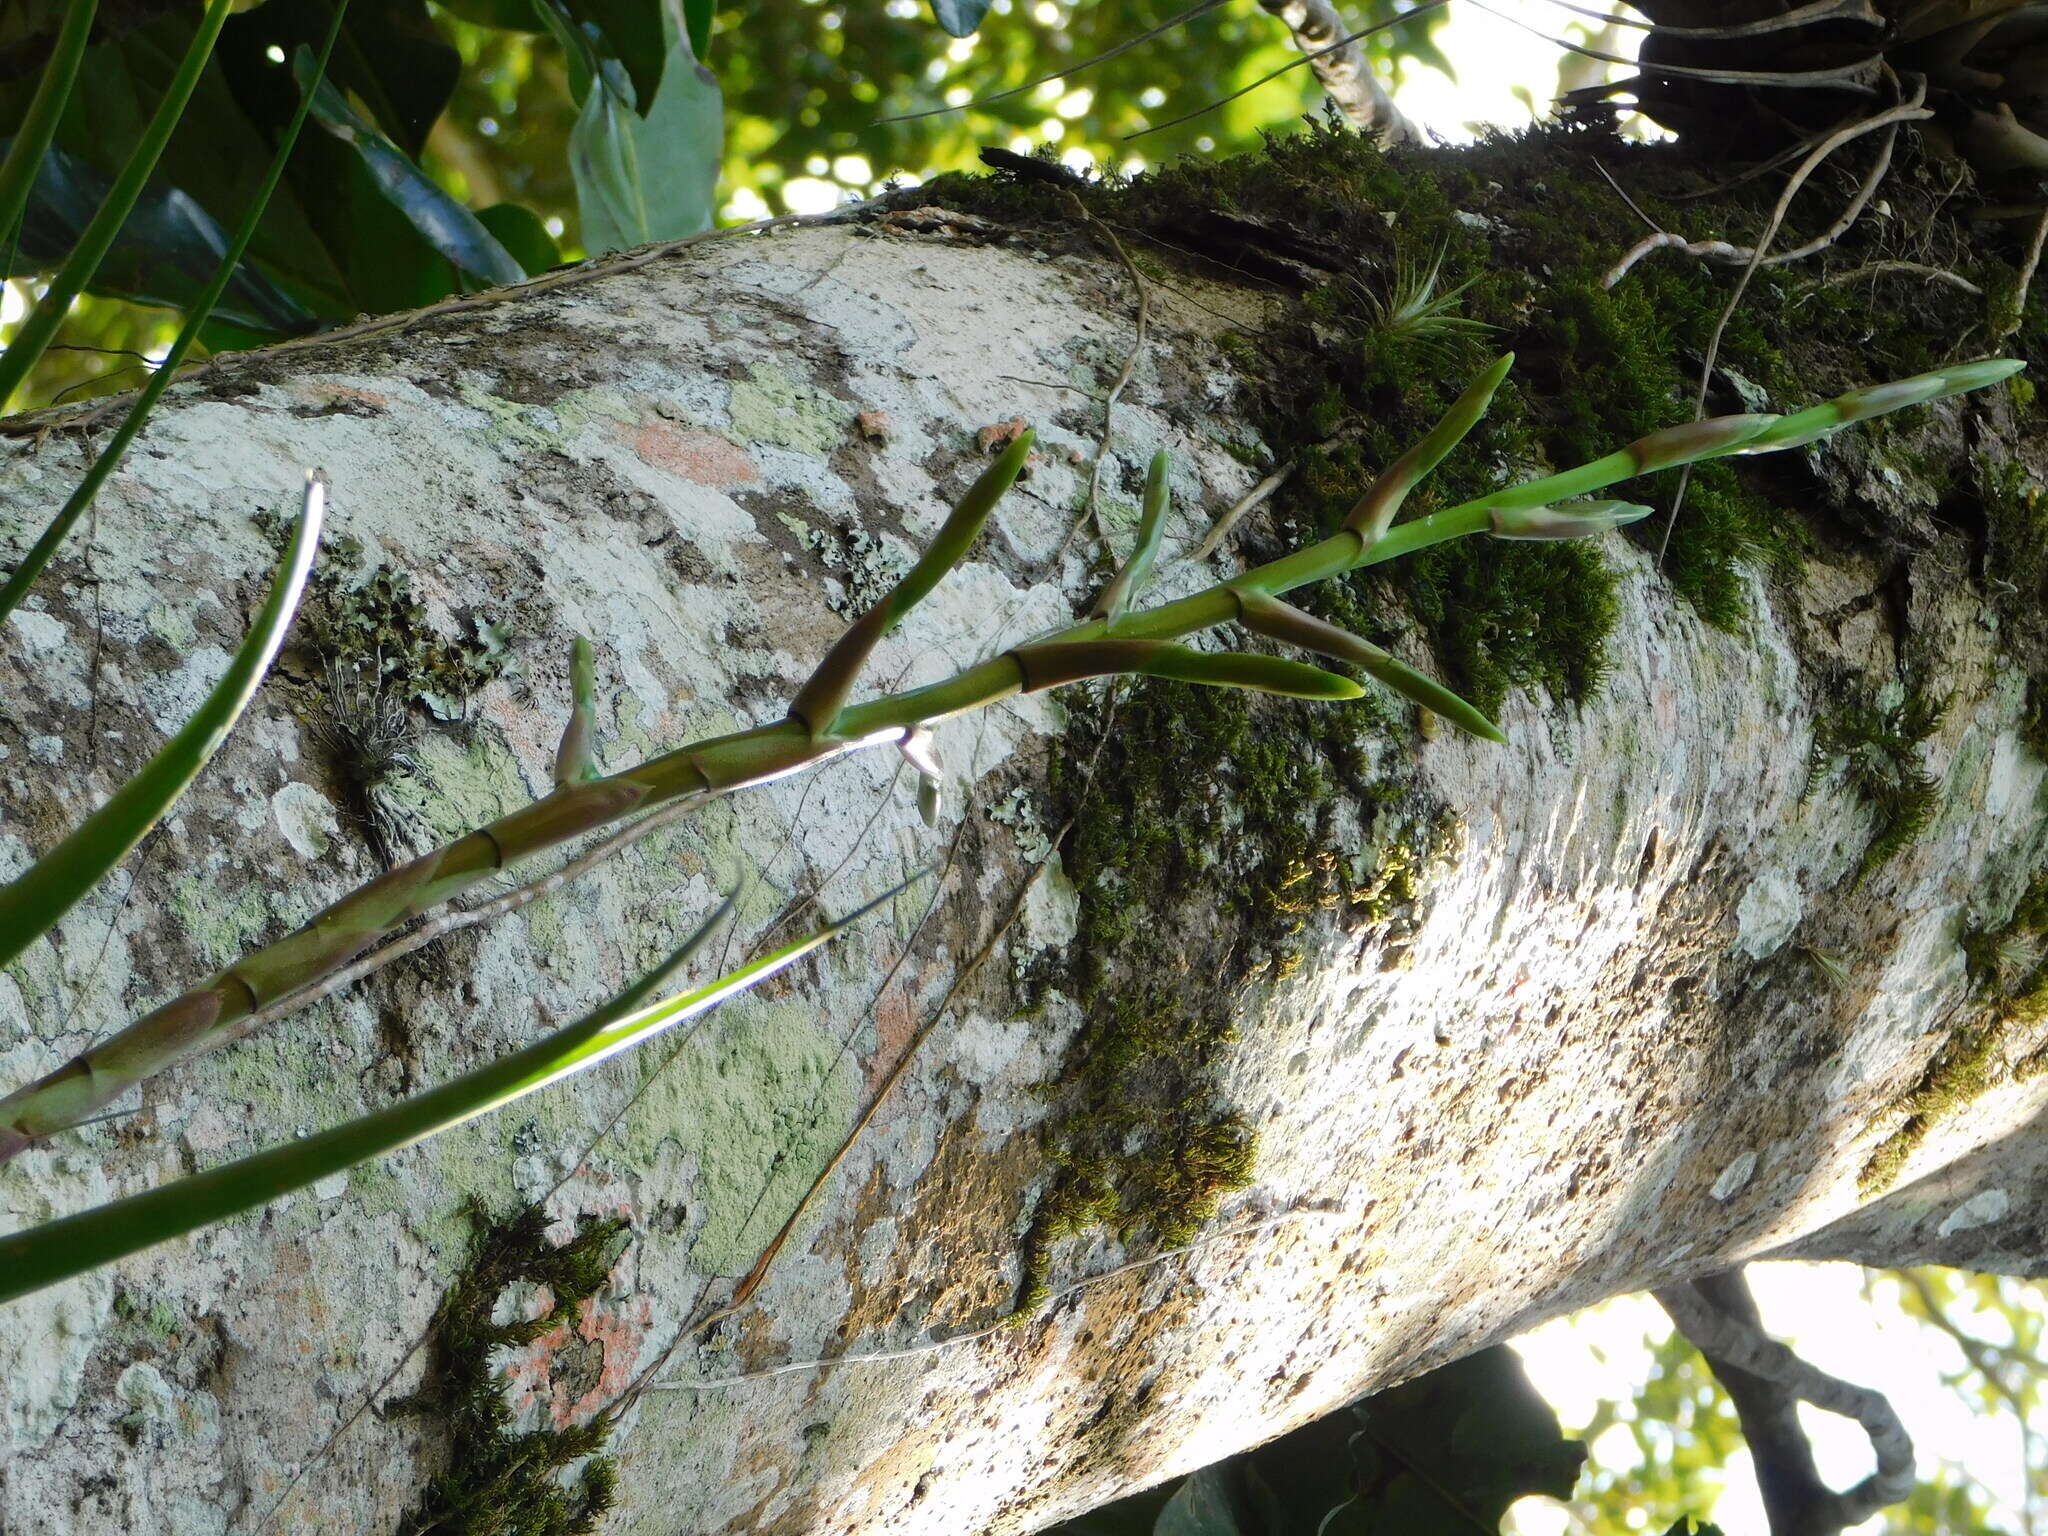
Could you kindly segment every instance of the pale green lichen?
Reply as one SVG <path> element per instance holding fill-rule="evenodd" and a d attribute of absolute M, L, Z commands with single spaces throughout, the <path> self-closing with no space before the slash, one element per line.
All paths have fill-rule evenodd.
<path fill-rule="evenodd" d="M 425 737 L 415 751 L 416 772 L 384 787 L 391 800 L 432 830 L 437 842 L 450 841 L 528 804 L 534 797 L 511 753 L 492 729 L 478 728 L 464 744 L 438 734 Z"/>
<path fill-rule="evenodd" d="M 617 1141 L 621 1159 L 630 1166 L 651 1166 L 666 1142 L 696 1161 L 698 1202 L 707 1215 L 691 1252 L 695 1267 L 712 1274 L 738 1274 L 748 1268 L 843 1137 L 857 1104 L 857 1081 L 853 1065 L 810 1007 L 750 999 L 732 1002 L 684 1045 L 675 1060 L 655 1077 L 659 1056 L 645 1058 L 645 1090 L 621 1126 Z"/>
<path fill-rule="evenodd" d="M 218 871 L 195 871 L 174 883 L 164 901 L 179 930 L 188 937 L 208 964 L 225 965 L 253 947 L 266 933 L 272 917 L 261 885 L 223 880 Z"/>
<path fill-rule="evenodd" d="M 830 455 L 844 439 L 851 413 L 844 403 L 772 364 L 752 363 L 747 378 L 732 385 L 728 408 L 734 437 L 742 446 L 765 443 L 786 447 L 822 458 Z"/>
<path fill-rule="evenodd" d="M 842 618 L 853 619 L 879 603 L 909 569 L 912 562 L 897 549 L 857 526 L 821 529 L 790 513 L 777 513 L 778 520 L 840 580 L 839 590 L 827 596 L 827 605 Z"/>

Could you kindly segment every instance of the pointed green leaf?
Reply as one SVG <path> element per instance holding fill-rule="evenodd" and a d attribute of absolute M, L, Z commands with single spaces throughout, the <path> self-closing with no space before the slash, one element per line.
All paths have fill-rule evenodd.
<path fill-rule="evenodd" d="M 1035 434 L 1026 428 L 970 486 L 917 562 L 881 600 L 854 622 L 827 653 L 791 703 L 790 713 L 818 737 L 830 733 L 859 673 L 877 642 L 917 604 L 970 550 L 995 506 L 1020 474 L 1031 451 Z"/>
<path fill-rule="evenodd" d="M 594 764 L 593 719 L 595 696 L 594 658 L 590 641 L 579 635 L 571 643 L 571 705 L 570 716 L 558 745 L 554 773 L 557 787 L 567 787 L 599 776 Z"/>
<path fill-rule="evenodd" d="M 1507 738 L 1484 713 L 1440 683 L 1363 638 L 1256 590 L 1233 586 L 1240 608 L 1240 621 L 1255 632 L 1354 664 L 1382 683 L 1446 719 L 1466 732 L 1502 744 Z"/>
<path fill-rule="evenodd" d="M 1645 505 L 1614 500 L 1572 501 L 1559 506 L 1496 508 L 1492 515 L 1491 536 L 1502 540 L 1553 541 L 1594 537 L 1649 517 L 1653 509 Z"/>
<path fill-rule="evenodd" d="M 1176 645 L 1161 644 L 1156 653 L 1135 669 L 1147 674 L 1212 686 L 1231 687 L 1311 700 L 1340 701 L 1362 697 L 1363 690 L 1349 679 L 1320 668 L 1282 658 L 1248 653 L 1200 651 Z"/>
<path fill-rule="evenodd" d="M 733 907 L 729 898 L 662 968 L 595 1012 L 527 1046 L 435 1089 L 333 1128 L 75 1215 L 0 1237 L 0 1303 L 206 1226 L 502 1107 L 652 1038 L 780 972 L 901 892 L 922 873 L 813 934 L 694 990 L 652 1004 L 646 1001 L 666 977 L 695 953 Z"/>
<path fill-rule="evenodd" d="M 1345 527 L 1358 534 L 1368 547 L 1384 536 L 1409 492 L 1483 419 L 1494 394 L 1513 366 L 1514 353 L 1506 353 L 1496 360 L 1460 396 L 1435 426 L 1383 471 L 1346 518 Z"/>
<path fill-rule="evenodd" d="M 1132 554 L 1100 596 L 1090 613 L 1090 617 L 1114 620 L 1126 610 L 1132 598 L 1142 591 L 1147 581 L 1163 536 L 1165 519 L 1171 500 L 1168 479 L 1170 456 L 1164 448 L 1154 454 L 1148 470 L 1138 531 Z"/>
<path fill-rule="evenodd" d="M 264 677 L 294 613 L 317 547 L 324 509 L 325 482 L 309 472 L 301 516 L 266 603 L 222 678 L 183 729 L 91 816 L 15 881 L 0 889 L 0 965 L 12 960 L 63 916 L 124 857 L 178 798 L 223 742 Z"/>

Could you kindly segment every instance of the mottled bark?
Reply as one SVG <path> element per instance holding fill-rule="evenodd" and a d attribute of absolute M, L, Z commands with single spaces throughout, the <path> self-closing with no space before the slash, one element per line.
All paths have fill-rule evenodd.
<path fill-rule="evenodd" d="M 1084 1019 L 1066 961 L 1079 898 L 1046 851 L 1060 698 L 1028 697 L 938 727 L 949 804 L 928 831 L 889 750 L 718 802 L 569 886 L 147 1086 L 131 1114 L 25 1155 L 0 1175 L 11 1223 L 71 1210 L 381 1103 L 579 1012 L 654 959 L 745 868 L 749 935 L 803 891 L 839 911 L 934 857 L 952 861 L 935 910 L 874 922 L 786 988 L 731 1006 L 672 1059 L 625 1060 L 352 1177 L 0 1312 L 0 1522 L 8 1531 L 253 1529 L 290 1483 L 285 1528 L 390 1529 L 443 1454 L 420 1420 L 356 1411 L 430 1383 L 410 1350 L 464 1260 L 464 1198 L 629 1216 L 634 1235 L 583 1324 L 517 1354 L 510 1390 L 532 1423 L 567 1422 L 603 1406 L 748 1269 L 892 1064 L 1022 894 L 1022 907 L 748 1304 L 706 1349 L 684 1341 L 619 1430 L 620 1531 L 1017 1531 L 1201 1463 L 1566 1309 L 1780 1251 L 2040 1270 L 2040 1077 L 1997 1073 L 1964 1113 L 1927 1117 L 1886 1195 L 1865 1175 L 1941 1048 L 1984 1016 L 1957 940 L 1964 917 L 2002 917 L 2042 860 L 2041 762 L 2021 740 L 2027 680 L 2003 650 L 1964 530 L 1928 523 L 1905 566 L 1846 537 L 1778 587 L 1748 574 L 1749 631 L 1704 626 L 1632 544 L 1607 541 L 1618 582 L 1608 677 L 1583 705 L 1512 694 L 1503 747 L 1394 722 L 1360 747 L 1381 797 L 1335 804 L 1325 854 L 1366 881 L 1408 860 L 1412 900 L 1305 910 L 1299 964 L 1208 981 L 1240 1037 L 1216 1055 L 1215 1093 L 1260 1132 L 1254 1175 L 1183 1253 L 1093 1234 L 1055 1246 L 1050 1308 L 1006 1330 L 1032 1199 L 1046 1187 L 1043 1083 Z M 377 839 L 417 853 L 549 789 L 577 633 L 597 647 L 597 754 L 612 769 L 696 735 L 773 718 L 857 608 L 919 547 L 1013 417 L 1036 422 L 1041 460 L 974 555 L 877 651 L 877 677 L 923 681 L 1065 620 L 1100 584 L 1084 546 L 1063 547 L 1101 421 L 1094 401 L 1132 345 L 1129 273 L 1091 239 L 990 241 L 987 225 L 928 214 L 705 243 L 638 268 L 327 344 L 233 360 L 180 387 L 38 600 L 0 634 L 0 874 L 19 868 L 172 729 L 220 666 L 270 558 L 252 514 L 286 508 L 306 463 L 333 476 L 335 524 L 419 600 L 334 595 L 327 643 L 403 649 L 422 696 L 439 674 L 483 675 L 460 722 L 425 723 L 372 775 L 337 746 L 354 723 L 304 638 L 205 779 L 125 872 L 0 977 L 0 1084 L 21 1083 L 378 872 Z M 1160 287 L 1104 476 L 1106 505 L 1133 505 L 1153 450 L 1174 450 L 1174 509 L 1155 587 L 1177 597 L 1236 567 L 1176 559 L 1261 475 L 1222 446 L 1248 442 L 1252 385 L 1219 337 L 1286 301 L 1185 271 Z M 1865 875 L 1869 807 L 1806 768 L 1832 674 L 1895 675 L 1909 646 L 1950 697 L 1919 758 L 1940 789 L 1925 833 Z M 0 459 L 0 549 L 19 549 L 78 471 L 88 437 L 11 439 Z M 1221 869 L 1214 890 L 1128 893 L 1141 916 L 1202 957 L 1252 939 Z M 1870 451 L 1830 445 L 1815 461 L 1824 482 L 1889 495 Z M 2010 443 L 2020 432 L 2003 397 L 1931 408 Z M 1303 750 L 1307 703 L 1259 709 L 1258 731 Z M 2001 1037 L 2006 1061 L 2027 1060 L 2042 1030 L 2020 1020 Z"/>

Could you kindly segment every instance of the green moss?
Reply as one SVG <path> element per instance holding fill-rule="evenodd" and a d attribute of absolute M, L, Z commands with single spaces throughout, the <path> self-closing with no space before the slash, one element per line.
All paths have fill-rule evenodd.
<path fill-rule="evenodd" d="M 1937 700 L 1916 684 L 1898 704 L 1885 709 L 1869 698 L 1847 697 L 1819 720 L 1809 768 L 1809 789 L 1839 765 L 1853 794 L 1872 812 L 1875 832 L 1859 863 L 1856 880 L 1860 881 L 1919 837 L 1931 823 L 1939 804 L 1939 782 L 1924 769 L 1918 748 L 1937 728 L 1948 703 L 1946 697 Z"/>
<path fill-rule="evenodd" d="M 499 1224 L 472 1207 L 473 1245 L 469 1261 L 438 1307 L 430 1335 L 429 1392 L 391 1405 L 391 1410 L 414 1413 L 442 1421 L 451 1440 L 448 1466 L 399 1525 L 401 1530 L 446 1532 L 451 1536 L 586 1536 L 596 1530 L 613 1501 L 613 1467 L 600 1453 L 612 1426 L 602 1415 L 586 1425 L 511 1434 L 503 1384 L 489 1362 L 495 1349 L 528 1343 L 561 1324 L 575 1325 L 584 1303 L 606 1284 L 624 1221 L 584 1217 L 570 1242 L 557 1247 L 546 1242 L 547 1217 L 530 1205 Z M 499 1293 L 520 1280 L 546 1286 L 555 1300 L 540 1318 L 498 1324 L 490 1321 Z M 573 1491 L 563 1484 L 562 1472 L 582 1461 Z"/>
<path fill-rule="evenodd" d="M 1936 1052 L 1918 1082 L 1891 1107 L 1905 1116 L 1867 1162 L 1858 1183 L 1867 1197 L 1891 1187 L 1905 1163 L 1937 1123 L 1972 1103 L 2001 1078 L 2008 1043 L 2016 1026 L 2034 1023 L 2048 1013 L 2048 870 L 2038 871 L 2022 894 L 2010 919 L 1998 924 L 1966 924 L 1960 938 L 1979 1011 Z M 2048 1065 L 2048 1054 L 2038 1053 L 2013 1068 L 2013 1076 L 2026 1077 Z"/>
<path fill-rule="evenodd" d="M 2037 674 L 2029 679 L 2024 711 L 2020 724 L 2021 739 L 2037 757 L 2048 761 L 2048 680 Z"/>
<path fill-rule="evenodd" d="M 1069 730 L 1051 770 L 1051 825 L 1073 819 L 1059 853 L 1080 897 L 1076 940 L 1059 982 L 1080 1001 L 1084 1022 L 1046 1093 L 1055 1106 L 1045 1134 L 1054 1179 L 1034 1210 L 1023 1246 L 1022 1310 L 1045 1296 L 1054 1244 L 1097 1227 L 1174 1246 L 1190 1240 L 1227 1192 L 1250 1181 L 1257 1132 L 1218 1095 L 1213 1079 L 1248 982 L 1285 975 L 1298 961 L 1309 922 L 1326 913 L 1354 928 L 1387 921 L 1414 901 L 1429 865 L 1444 855 L 1444 825 L 1413 810 L 1399 787 L 1372 777 L 1367 743 L 1388 721 L 1369 704 L 1323 708 L 1150 679 L 1122 691 L 1114 703 L 1087 695 L 1071 701 Z M 1340 848 L 1340 818 L 1347 802 L 1366 827 Z"/>
<path fill-rule="evenodd" d="M 1994 1082 L 2004 1031 L 2001 1024 L 1996 1021 L 1963 1028 L 1936 1053 L 1919 1082 L 1893 1107 L 1905 1111 L 1905 1119 L 1872 1155 L 1859 1176 L 1859 1189 L 1868 1199 L 1893 1185 L 1908 1158 L 1938 1121 L 1977 1099 Z"/>
<path fill-rule="evenodd" d="M 461 719 L 467 697 L 510 668 L 509 634 L 492 620 L 471 618 L 465 637 L 446 637 L 432 626 L 406 572 L 384 564 L 366 572 L 361 541 L 345 535 L 328 540 L 307 584 L 297 631 L 318 659 L 335 671 L 361 679 L 372 694 L 419 702 L 440 720 Z M 261 532 L 282 551 L 291 526 L 275 512 L 261 512 L 254 518 Z"/>

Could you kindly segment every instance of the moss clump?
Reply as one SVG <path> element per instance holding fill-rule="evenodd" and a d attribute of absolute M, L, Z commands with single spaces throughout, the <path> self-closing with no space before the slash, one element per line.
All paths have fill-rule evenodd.
<path fill-rule="evenodd" d="M 1874 814 L 1875 832 L 1859 863 L 1856 880 L 1861 881 L 1919 837 L 1931 823 L 1939 804 L 1939 782 L 1925 771 L 1918 749 L 1939 725 L 1948 699 L 1935 699 L 1916 684 L 1898 704 L 1883 709 L 1870 699 L 1849 697 L 1821 718 L 1816 731 L 1809 768 L 1809 791 L 1839 764 L 1843 767 L 1849 788 Z"/>
<path fill-rule="evenodd" d="M 1296 963 L 1309 921 L 1328 912 L 1354 928 L 1388 921 L 1414 901 L 1430 861 L 1443 855 L 1442 826 L 1403 807 L 1403 791 L 1371 777 L 1367 737 L 1386 722 L 1367 705 L 1321 708 L 1174 682 L 1147 679 L 1116 694 L 1072 700 L 1069 729 L 1051 770 L 1052 821 L 1073 820 L 1059 852 L 1080 896 L 1078 935 L 1061 982 L 1080 1002 L 1084 1023 L 1046 1094 L 1056 1105 L 1046 1133 L 1053 1183 L 1035 1209 L 1023 1245 L 1022 1310 L 1045 1296 L 1053 1245 L 1098 1227 L 1175 1246 L 1190 1241 L 1224 1194 L 1249 1182 L 1256 1153 L 1256 1130 L 1219 1098 L 1213 1082 L 1215 1062 L 1233 1037 L 1238 991 L 1254 977 L 1284 975 Z M 1358 854 L 1339 846 L 1341 807 L 1349 802 L 1365 825 Z"/>
<path fill-rule="evenodd" d="M 2048 869 L 2035 874 L 2007 922 L 1994 925 L 1967 924 L 1960 938 L 1980 1012 L 1937 1051 L 1918 1082 L 1895 1105 L 1906 1117 L 1865 1164 L 1858 1183 L 1866 1197 L 1890 1188 L 1910 1155 L 1940 1120 L 1975 1101 L 2005 1074 L 2006 1047 L 2015 1026 L 2036 1022 L 2048 1013 Z M 2039 1052 L 2012 1068 L 2013 1076 L 2026 1077 L 2048 1065 L 2048 1055 Z"/>
<path fill-rule="evenodd" d="M 469 636 L 449 639 L 433 627 L 407 573 L 387 564 L 365 571 L 362 542 L 345 535 L 328 540 L 309 580 L 299 628 L 316 657 L 334 673 L 354 674 L 370 692 L 420 704 L 439 720 L 461 719 L 469 696 L 510 668 L 509 632 L 490 620 L 472 619 Z M 254 519 L 266 537 L 281 551 L 289 538 L 290 524 L 273 512 L 262 512 Z"/>
<path fill-rule="evenodd" d="M 1970 974 L 1982 999 L 1993 1008 L 2000 1022 L 2032 1022 L 2048 1012 L 2048 870 L 2034 876 L 2008 922 L 1994 926 L 1966 925 L 1961 940 Z"/>
<path fill-rule="evenodd" d="M 2020 725 L 2021 738 L 2037 757 L 2048 760 L 2048 679 L 2038 675 L 2029 679 L 2027 695 Z"/>
<path fill-rule="evenodd" d="M 446 1424 L 451 1443 L 448 1466 L 399 1525 L 404 1533 L 435 1531 L 453 1536 L 589 1536 L 613 1502 L 613 1465 L 599 1453 L 609 1435 L 611 1424 L 601 1415 L 586 1425 L 512 1435 L 502 1381 L 489 1364 L 493 1351 L 530 1342 L 559 1325 L 575 1326 L 584 1303 L 607 1283 L 616 1239 L 627 1229 L 624 1220 L 583 1217 L 572 1240 L 557 1247 L 546 1241 L 547 1218 L 538 1206 L 525 1207 L 498 1224 L 474 1205 L 469 1212 L 475 1235 L 468 1264 L 440 1303 L 430 1333 L 432 1391 L 392 1405 L 392 1409 L 435 1417 Z M 505 1287 L 523 1280 L 547 1286 L 553 1305 L 539 1318 L 499 1324 L 490 1321 L 498 1297 Z M 583 1461 L 573 1493 L 560 1479 L 561 1471 Z"/>
<path fill-rule="evenodd" d="M 2023 464 L 2013 459 L 1997 465 L 1980 459 L 1975 466 L 1975 486 L 1983 512 L 1985 541 L 1983 579 L 2000 619 L 2002 646 L 2031 672 L 2021 730 L 2022 738 L 2037 756 L 2048 760 L 2048 497 Z"/>
<path fill-rule="evenodd" d="M 1919 1082 L 1893 1106 L 1904 1111 L 1906 1118 L 1869 1158 L 1859 1176 L 1859 1190 L 1868 1198 L 1892 1186 L 1907 1160 L 1939 1120 L 1976 1100 L 1995 1080 L 2004 1028 L 1995 1021 L 1968 1026 L 1950 1038 L 1932 1058 Z"/>

